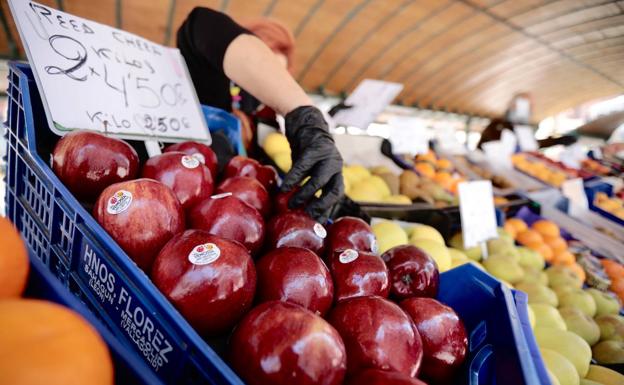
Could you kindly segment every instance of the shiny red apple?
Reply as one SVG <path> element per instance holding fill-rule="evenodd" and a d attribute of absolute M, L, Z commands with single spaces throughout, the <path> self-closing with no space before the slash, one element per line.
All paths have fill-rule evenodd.
<path fill-rule="evenodd" d="M 344 378 L 347 358 L 344 345 L 338 333 L 328 322 L 301 306 L 282 301 L 274 301 L 261 304 L 249 312 L 237 326 L 230 340 L 229 349 L 229 357 L 233 368 L 248 385 L 341 385 Z"/>
<path fill-rule="evenodd" d="M 146 178 L 155 179 L 171 188 L 176 195 L 182 206 L 186 211 L 201 201 L 211 196 L 213 191 L 213 181 L 210 170 L 195 157 L 176 151 L 171 151 L 153 157 L 147 160 L 143 168 L 141 177 Z"/>
<path fill-rule="evenodd" d="M 422 338 L 424 354 L 422 371 L 423 377 L 436 382 L 443 382 L 451 380 L 458 369 L 464 361 L 467 351 L 468 340 L 465 328 L 462 321 L 453 309 L 432 298 L 418 298 L 414 297 L 405 300 L 400 303 L 401 308 L 412 318 Z"/>
<path fill-rule="evenodd" d="M 374 368 L 391 371 L 396 371 L 412 377 L 418 374 L 422 362 L 423 351 L 421 339 L 414 323 L 404 311 L 397 305 L 385 299 L 375 296 L 356 297 L 340 301 L 330 312 L 327 318 L 330 323 L 340 334 L 345 344 L 348 357 L 347 373 L 352 375 L 366 368 Z"/>
<path fill-rule="evenodd" d="M 335 299 L 338 301 L 352 297 L 377 295 L 386 298 L 389 293 L 389 283 L 388 272 L 385 264 L 380 257 L 372 253 L 350 249 L 335 251 L 329 259 L 329 264 L 335 287 Z"/>
<path fill-rule="evenodd" d="M 212 196 L 202 201 L 196 205 L 189 211 L 188 222 L 190 228 L 206 230 L 210 233 L 221 237 L 239 242 L 245 246 L 253 256 L 259 250 L 263 243 L 265 231 L 265 226 L 264 221 L 261 215 L 256 209 L 229 193 L 225 193 Z"/>
<path fill-rule="evenodd" d="M 403 299 L 416 296 L 419 297 L 436 297 L 438 292 L 439 282 L 439 272 L 436 262 L 430 256 L 420 249 L 411 245 L 401 245 L 393 248 L 385 252 L 382 257 L 388 267 L 390 282 L 390 292 L 392 296 L 398 299 Z"/>
<path fill-rule="evenodd" d="M 310 250 L 296 247 L 284 247 L 273 250 L 258 260 L 256 266 L 258 278 L 258 288 L 256 302 L 266 302 L 274 300 L 278 300 L 295 303 L 320 315 L 324 316 L 332 305 L 334 288 L 329 270 L 321 259 Z"/>
<path fill-rule="evenodd" d="M 208 146 L 202 143 L 194 141 L 187 141 L 179 143 L 173 144 L 165 148 L 163 152 L 179 151 L 196 158 L 210 170 L 213 181 L 216 181 L 218 170 L 218 162 L 217 157 L 213 150 Z"/>
<path fill-rule="evenodd" d="M 324 241 L 327 233 L 324 227 L 302 211 L 289 211 L 277 215 L 272 218 L 267 227 L 267 246 L 272 249 L 289 246 L 307 248 L 314 252 L 318 255 L 322 255 L 324 248 Z"/>
<path fill-rule="evenodd" d="M 256 179 L 248 177 L 231 177 L 222 182 L 217 188 L 216 192 L 219 193 L 231 192 L 233 195 L 255 208 L 265 217 L 271 212 L 271 203 L 269 195 L 267 191 L 261 183 Z"/>
<path fill-rule="evenodd" d="M 137 179 L 111 185 L 104 190 L 96 201 L 93 211 L 94 218 L 108 233 L 138 266 L 145 271 L 149 272 L 154 259 L 163 246 L 175 235 L 184 230 L 184 215 L 181 205 L 172 190 L 160 182 L 150 179 Z"/>
<path fill-rule="evenodd" d="M 276 214 L 283 213 L 283 212 L 292 211 L 289 207 L 289 202 L 293 195 L 298 191 L 299 191 L 300 187 L 296 187 L 291 190 L 286 192 L 279 192 L 275 195 L 274 202 L 274 210 Z"/>
<path fill-rule="evenodd" d="M 428 385 L 420 380 L 401 373 L 376 369 L 366 369 L 351 377 L 346 381 L 345 385 Z"/>
<path fill-rule="evenodd" d="M 136 178 L 139 167 L 139 159 L 135 150 L 127 143 L 122 140 L 109 137 L 94 131 L 79 130 L 68 133 L 57 142 L 52 154 L 52 167 L 54 172 L 67 188 L 81 201 L 94 202 L 103 190 L 112 184 Z"/>
<path fill-rule="evenodd" d="M 370 226 L 362 219 L 355 217 L 341 217 L 334 222 L 328 229 L 328 237 L 326 243 L 327 252 L 330 253 L 339 250 L 352 249 L 358 251 L 377 253 L 378 250 L 375 236 Z"/>
<path fill-rule="evenodd" d="M 252 305 L 256 284 L 256 274 L 253 262 L 247 250 L 238 243 L 212 235 L 202 230 L 188 230 L 177 235 L 167 243 L 155 259 L 151 274 L 152 281 L 201 335 L 212 336 L 229 331 Z"/>
<path fill-rule="evenodd" d="M 268 191 L 272 191 L 277 183 L 277 172 L 271 166 L 263 166 L 257 161 L 253 159 L 241 156 L 235 156 L 227 164 L 224 171 L 224 178 L 228 178 L 236 176 L 245 176 L 254 178 L 261 182 Z"/>

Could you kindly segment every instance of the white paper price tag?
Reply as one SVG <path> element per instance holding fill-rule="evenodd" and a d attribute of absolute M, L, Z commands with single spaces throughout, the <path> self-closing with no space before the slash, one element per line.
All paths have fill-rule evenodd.
<path fill-rule="evenodd" d="M 388 123 L 392 128 L 389 140 L 392 144 L 394 152 L 400 154 L 410 154 L 414 155 L 427 153 L 429 149 L 429 135 L 426 128 L 423 123 L 422 119 L 411 117 L 396 116 L 389 119 Z"/>
<path fill-rule="evenodd" d="M 353 106 L 351 108 L 339 111 L 333 118 L 337 125 L 351 126 L 366 129 L 377 117 L 394 99 L 399 94 L 403 88 L 403 84 L 370 79 L 364 79 L 357 87 L 350 96 L 346 99 L 345 104 Z"/>
<path fill-rule="evenodd" d="M 117 137 L 142 140 L 167 140 L 171 141 L 190 140 L 210 141 L 210 135 L 185 63 L 179 50 L 159 45 L 133 34 L 85 19 L 27 0 L 9 0 L 9 4 L 33 71 L 51 129 L 60 135 L 76 129 L 90 129 L 108 133 Z"/>
<path fill-rule="evenodd" d="M 582 178 L 574 178 L 576 179 L 571 179 L 564 182 L 561 187 L 562 193 L 564 197 L 568 198 L 569 202 L 569 213 L 574 216 L 588 210 L 588 200 L 586 195 Z"/>
<path fill-rule="evenodd" d="M 461 221 L 464 247 L 468 248 L 476 246 L 485 241 L 498 237 L 495 209 L 491 181 L 477 181 L 460 183 L 458 187 L 460 206 Z"/>

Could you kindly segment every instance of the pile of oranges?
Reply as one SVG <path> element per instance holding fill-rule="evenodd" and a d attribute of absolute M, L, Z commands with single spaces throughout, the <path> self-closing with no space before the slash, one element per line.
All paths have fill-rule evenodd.
<path fill-rule="evenodd" d="M 510 218 L 505 223 L 504 228 L 519 244 L 536 251 L 541 254 L 545 261 L 553 265 L 565 265 L 573 271 L 584 281 L 586 277 L 584 269 L 577 263 L 574 255 L 569 251 L 567 242 L 561 237 L 560 228 L 554 223 L 550 221 L 542 219 L 537 221 L 529 228 L 525 222 L 518 218 Z"/>
<path fill-rule="evenodd" d="M 0 384 L 17 384 L 76 385 L 83 384 L 110 385 L 114 383 L 113 366 L 108 347 L 94 328 L 78 314 L 57 304 L 43 300 L 22 298 L 28 277 L 29 261 L 27 250 L 18 232 L 7 218 L 0 217 L 0 358 Z"/>
<path fill-rule="evenodd" d="M 605 271 L 611 282 L 610 290 L 618 296 L 623 303 L 624 301 L 624 266 L 616 261 L 608 259 L 601 259 L 600 261 Z"/>
<path fill-rule="evenodd" d="M 449 159 L 443 158 L 438 158 L 433 151 L 429 150 L 427 153 L 418 155 L 415 158 L 415 169 L 420 175 L 433 181 L 446 190 L 455 194 L 457 193 L 457 187 L 459 183 L 465 181 L 464 177 L 459 176 L 454 173 L 454 168 L 452 163 Z"/>

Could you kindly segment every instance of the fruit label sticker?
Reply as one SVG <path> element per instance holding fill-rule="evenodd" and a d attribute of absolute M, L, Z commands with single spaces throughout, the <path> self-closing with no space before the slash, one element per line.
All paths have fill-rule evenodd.
<path fill-rule="evenodd" d="M 192 169 L 197 168 L 200 164 L 200 160 L 193 156 L 188 155 L 184 155 L 181 159 L 181 163 L 185 168 Z"/>
<path fill-rule="evenodd" d="M 379 248 L 378 243 L 376 239 L 373 239 L 371 243 L 371 249 L 372 253 L 377 254 L 379 253 Z"/>
<path fill-rule="evenodd" d="M 327 232 L 325 228 L 319 223 L 315 223 L 315 224 L 313 227 L 314 233 L 319 237 L 323 239 L 327 236 Z"/>
<path fill-rule="evenodd" d="M 209 198 L 213 199 L 220 199 L 234 195 L 230 192 L 226 192 L 224 193 L 213 195 Z"/>
<path fill-rule="evenodd" d="M 209 264 L 215 261 L 219 258 L 220 254 L 220 250 L 216 244 L 212 243 L 207 243 L 198 245 L 190 252 L 188 256 L 188 260 L 192 263 L 196 265 L 204 265 Z"/>
<path fill-rule="evenodd" d="M 198 152 L 194 153 L 193 152 L 192 156 L 197 159 L 197 160 L 203 164 L 205 164 L 206 163 L 204 155 Z"/>
<path fill-rule="evenodd" d="M 107 205 L 107 212 L 110 214 L 115 215 L 126 211 L 132 202 L 133 198 L 132 193 L 128 191 L 124 190 L 119 190 L 108 200 Z"/>
<path fill-rule="evenodd" d="M 339 260 L 341 263 L 346 264 L 350 263 L 356 260 L 359 256 L 358 252 L 356 250 L 350 249 L 345 249 L 339 256 Z"/>

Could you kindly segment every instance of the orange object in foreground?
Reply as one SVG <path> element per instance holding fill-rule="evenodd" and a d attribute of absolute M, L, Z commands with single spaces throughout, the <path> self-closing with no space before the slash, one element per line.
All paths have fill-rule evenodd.
<path fill-rule="evenodd" d="M 107 346 L 95 329 L 79 315 L 68 309 L 50 302 L 31 299 L 7 299 L 0 301 L 0 371 L 0 383 L 15 385 L 112 385 L 114 381 L 112 361 Z"/>
<path fill-rule="evenodd" d="M 27 250 L 23 241 L 18 231 L 8 219 L 4 217 L 0 217 L 0 299 L 21 296 L 24 290 L 28 276 L 29 266 L 29 262 Z"/>

